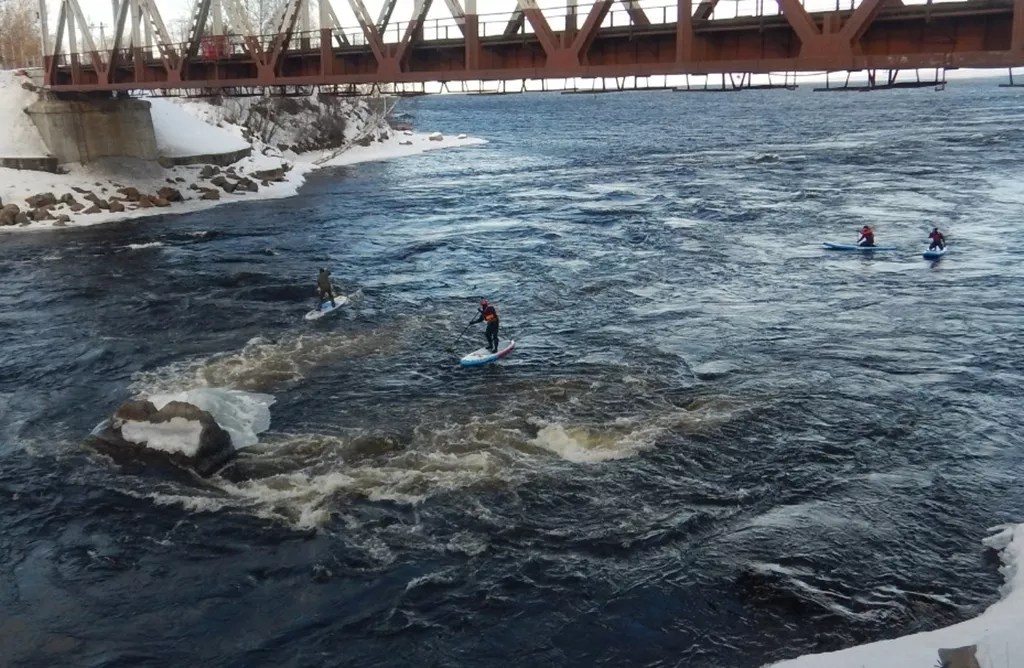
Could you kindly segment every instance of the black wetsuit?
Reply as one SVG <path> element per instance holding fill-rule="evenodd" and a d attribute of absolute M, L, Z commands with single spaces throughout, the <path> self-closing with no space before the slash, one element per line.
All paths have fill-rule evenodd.
<path fill-rule="evenodd" d="M 336 307 L 335 297 L 333 292 L 333 288 L 329 277 L 331 272 L 321 272 L 318 276 L 317 282 L 319 295 L 318 310 L 322 308 L 325 298 L 329 298 L 333 307 Z"/>
<path fill-rule="evenodd" d="M 488 349 L 497 353 L 499 341 L 498 333 L 499 329 L 499 319 L 495 308 L 489 304 L 481 309 L 477 318 L 473 323 L 478 323 L 483 321 L 487 322 L 485 333 L 488 344 Z"/>
<path fill-rule="evenodd" d="M 874 246 L 874 236 L 873 231 L 868 231 L 870 232 L 862 233 L 861 238 L 859 245 L 863 247 L 870 247 Z"/>

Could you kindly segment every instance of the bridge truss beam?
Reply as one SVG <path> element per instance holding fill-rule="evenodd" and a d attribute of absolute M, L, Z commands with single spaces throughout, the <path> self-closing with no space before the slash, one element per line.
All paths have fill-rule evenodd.
<path fill-rule="evenodd" d="M 86 92 L 150 89 L 192 89 L 507 80 L 555 78 L 585 78 L 747 72 L 841 71 L 846 70 L 1024 66 L 1024 0 L 968 0 L 950 3 L 904 6 L 901 0 L 864 0 L 847 10 L 809 13 L 799 0 L 777 0 L 781 14 L 761 12 L 751 16 L 716 18 L 720 0 L 664 0 L 672 5 L 644 11 L 637 0 L 591 0 L 585 16 L 578 16 L 578 0 L 565 0 L 564 16 L 554 17 L 534 0 L 517 0 L 512 14 L 479 15 L 476 0 L 416 0 L 409 19 L 391 27 L 397 0 L 385 0 L 375 21 L 363 0 L 347 0 L 363 38 L 352 42 L 329 0 L 319 0 L 316 26 L 311 25 L 312 0 L 284 0 L 269 27 L 269 36 L 248 24 L 239 0 L 198 0 L 185 43 L 173 44 L 154 0 L 123 0 L 117 8 L 112 48 L 96 48 L 77 0 L 61 0 L 53 42 L 47 42 L 45 83 L 55 91 Z M 432 8 L 447 7 L 447 18 L 427 18 Z M 232 29 L 226 35 L 220 17 L 223 10 Z"/>

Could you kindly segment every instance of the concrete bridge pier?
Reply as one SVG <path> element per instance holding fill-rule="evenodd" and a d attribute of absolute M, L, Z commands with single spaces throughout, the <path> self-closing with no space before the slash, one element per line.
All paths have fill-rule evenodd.
<path fill-rule="evenodd" d="M 56 99 L 43 99 L 29 106 L 26 110 L 50 152 L 59 164 L 86 163 L 103 158 L 127 157 L 154 161 L 159 158 L 149 101 L 120 97 L 114 97 L 70 100 Z"/>

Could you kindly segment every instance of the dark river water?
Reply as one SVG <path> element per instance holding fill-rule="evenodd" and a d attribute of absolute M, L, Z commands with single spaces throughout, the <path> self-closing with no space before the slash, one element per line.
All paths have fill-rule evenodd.
<path fill-rule="evenodd" d="M 0 237 L 0 666 L 668 666 L 739 668 L 932 628 L 974 616 L 999 597 L 998 561 L 979 544 L 989 526 L 1024 519 L 1020 406 L 1024 392 L 1024 179 L 1024 93 L 983 81 L 912 91 L 854 94 L 773 91 L 421 98 L 401 104 L 420 128 L 484 137 L 486 145 L 315 173 L 297 198 L 226 206 L 199 213 L 82 230 Z M 148 466 L 112 462 L 82 444 L 92 428 L 132 395 L 199 387 L 229 388 L 275 395 L 272 427 L 239 460 L 247 475 L 200 480 Z M 456 359 L 484 343 L 480 325 L 448 353 L 482 296 L 493 301 L 518 349 L 499 365 L 461 370 Z M 335 318 L 306 322 L 317 266 L 328 265 L 354 305 Z M 865 222 L 900 251 L 869 257 L 822 251 L 821 241 L 853 242 Z M 953 250 L 937 264 L 921 259 L 931 225 L 941 226 Z"/>

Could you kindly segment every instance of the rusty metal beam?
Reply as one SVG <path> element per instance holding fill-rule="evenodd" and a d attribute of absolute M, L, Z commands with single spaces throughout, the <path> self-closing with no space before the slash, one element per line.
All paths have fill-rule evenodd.
<path fill-rule="evenodd" d="M 1024 0 L 1014 0 L 1013 19 L 1011 37 L 1011 50 L 1019 53 L 1024 51 Z"/>
<path fill-rule="evenodd" d="M 106 69 L 87 59 L 69 68 L 58 52 L 66 49 L 66 33 L 78 19 L 66 3 L 61 45 L 47 63 L 47 83 L 57 91 L 79 91 L 329 85 L 333 86 L 434 81 L 490 81 L 528 78 L 619 77 L 705 73 L 803 71 L 859 69 L 884 70 L 944 67 L 1007 67 L 1024 65 L 1023 27 L 1017 8 L 1024 0 L 992 0 L 900 7 L 870 0 L 859 10 L 807 14 L 791 11 L 788 15 L 705 21 L 695 20 L 697 0 L 676 0 L 676 24 L 658 24 L 638 33 L 631 26 L 601 27 L 620 0 L 596 0 L 581 30 L 569 41 L 564 33 L 555 33 L 534 3 L 520 3 L 524 18 L 539 28 L 511 37 L 479 37 L 476 1 L 465 0 L 466 40 L 421 41 L 427 1 L 420 0 L 403 44 L 383 44 L 372 21 L 360 24 L 370 46 L 348 45 L 334 49 L 321 5 L 321 48 L 293 52 L 288 46 L 305 0 L 291 0 L 281 14 L 280 35 L 264 52 L 257 43 L 250 46 L 258 57 L 251 60 L 225 55 L 212 63 L 194 61 L 180 65 L 178 81 L 165 64 L 136 52 L 132 69 L 117 63 L 129 34 L 124 22 L 133 14 L 150 22 L 163 39 L 150 6 L 156 0 L 129 0 L 119 7 L 114 49 Z M 361 18 L 368 17 L 361 0 L 350 0 Z M 851 49 L 851 37 L 859 37 L 860 52 Z"/>
<path fill-rule="evenodd" d="M 70 0 L 63 0 L 69 6 L 70 10 L 67 15 L 67 28 L 69 59 L 71 64 L 71 74 L 72 82 L 76 84 L 81 81 L 81 70 L 77 50 L 76 35 L 77 37 L 75 13 L 72 7 L 70 9 Z"/>
<path fill-rule="evenodd" d="M 466 0 L 465 23 L 464 27 L 465 43 L 464 54 L 465 68 L 468 72 L 479 68 L 481 50 L 479 32 L 479 18 L 477 12 L 477 0 Z"/>
<path fill-rule="evenodd" d="M 177 74 L 178 56 L 155 3 L 151 0 L 139 0 L 148 24 L 156 30 L 157 41 L 156 45 L 163 63 L 169 75 L 173 72 Z"/>
<path fill-rule="evenodd" d="M 50 85 L 56 85 L 57 81 L 56 77 L 57 69 L 57 65 L 60 55 L 66 23 L 66 3 L 61 1 L 54 37 L 53 47 L 47 69 L 46 78 Z"/>
<path fill-rule="evenodd" d="M 459 28 L 461 32 L 465 35 L 465 13 L 461 5 L 459 0 L 445 0 L 447 6 L 456 24 Z"/>
<path fill-rule="evenodd" d="M 517 34 L 523 29 L 525 21 L 525 15 L 522 10 L 518 8 L 513 12 L 507 25 L 502 34 L 507 37 Z"/>
<path fill-rule="evenodd" d="M 121 46 L 124 29 L 128 14 L 129 4 L 128 0 L 125 0 L 119 5 L 117 14 L 115 18 L 114 33 L 114 37 L 106 71 L 103 76 L 108 84 L 113 83 L 115 71 L 118 65 L 121 53 Z"/>
<path fill-rule="evenodd" d="M 344 28 L 339 21 L 332 4 L 330 0 L 319 0 L 318 3 L 320 8 L 321 18 L 320 28 L 322 33 L 326 29 L 333 31 L 333 37 L 340 47 L 344 46 L 349 44 Z M 328 48 L 330 44 L 330 35 L 328 35 Z"/>
<path fill-rule="evenodd" d="M 197 57 L 202 38 L 202 35 L 209 12 L 211 4 L 211 0 L 199 0 L 195 7 L 190 26 L 189 36 L 184 54 L 182 59 L 182 63 Z M 124 4 L 128 4 L 133 0 L 122 0 Z"/>
<path fill-rule="evenodd" d="M 843 26 L 840 33 L 845 40 L 854 45 L 859 42 L 864 33 L 875 18 L 880 10 L 886 2 L 886 0 L 863 0 L 856 9 L 849 19 Z"/>
<path fill-rule="evenodd" d="M 365 38 L 370 46 L 378 66 L 382 65 L 386 61 L 386 56 L 382 39 L 376 25 L 372 20 L 362 0 L 349 0 L 349 3 L 363 32 Z"/>
<path fill-rule="evenodd" d="M 416 0 L 413 15 L 406 28 L 405 33 L 398 47 L 394 57 L 400 64 L 405 61 L 410 45 L 415 41 L 419 41 L 422 37 L 422 30 L 426 15 L 429 11 L 433 0 Z"/>
<path fill-rule="evenodd" d="M 397 0 L 386 0 L 382 7 L 375 24 L 378 32 L 381 34 L 385 33 L 397 3 Z"/>
<path fill-rule="evenodd" d="M 258 67 L 268 72 L 276 72 L 282 54 L 287 48 L 298 22 L 306 7 L 307 0 L 288 0 L 281 23 L 273 40 L 272 47 L 268 52 L 267 56 Z"/>
<path fill-rule="evenodd" d="M 778 0 L 778 4 L 785 18 L 799 38 L 802 44 L 802 53 L 810 54 L 816 50 L 817 43 L 822 34 L 816 23 L 798 0 Z"/>
<path fill-rule="evenodd" d="M 700 0 L 700 1 L 696 10 L 692 15 L 692 19 L 701 20 L 709 20 L 717 5 L 720 0 Z"/>
<path fill-rule="evenodd" d="M 537 4 L 536 0 L 518 0 L 519 4 L 519 8 L 533 29 L 536 37 L 540 43 L 542 48 L 549 59 L 556 55 L 559 46 L 554 34 L 547 21 L 542 11 Z"/>
<path fill-rule="evenodd" d="M 689 62 L 693 56 L 692 52 L 694 36 L 693 23 L 692 0 L 677 0 L 676 45 L 676 62 L 679 63 Z"/>
<path fill-rule="evenodd" d="M 97 71 L 103 70 L 104 66 L 103 62 L 92 38 L 91 33 L 80 6 L 77 0 L 67 0 L 73 13 L 75 20 L 81 31 L 86 52 L 89 54 Z"/>
<path fill-rule="evenodd" d="M 589 49 L 597 33 L 613 4 L 614 0 L 596 0 L 589 13 L 582 27 L 576 36 L 571 47 L 573 55 L 580 62 L 584 62 L 586 53 Z"/>

